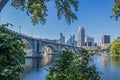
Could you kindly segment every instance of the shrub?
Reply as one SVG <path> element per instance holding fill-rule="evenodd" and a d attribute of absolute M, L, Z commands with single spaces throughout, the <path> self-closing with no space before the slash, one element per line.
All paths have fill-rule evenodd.
<path fill-rule="evenodd" d="M 25 63 L 25 59 L 24 57 L 25 53 L 24 50 L 24 46 L 23 42 L 21 38 L 16 36 L 16 35 L 11 34 L 10 32 L 6 30 L 5 26 L 7 26 L 10 24 L 6 24 L 4 25 L 0 25 L 0 79 L 3 80 L 20 80 L 20 75 L 23 71 L 22 63 L 23 64 Z"/>
<path fill-rule="evenodd" d="M 96 69 L 94 65 L 89 66 L 88 63 L 89 63 L 88 60 L 89 56 L 90 56 L 86 50 L 82 49 L 80 52 L 80 54 L 81 55 L 77 56 L 76 55 L 72 53 L 67 50 L 62 52 L 61 56 L 60 54 L 60 59 L 58 60 L 56 60 L 55 64 L 54 64 L 47 70 L 50 72 L 48 76 L 47 75 L 47 80 L 100 80 L 100 76 L 98 71 Z"/>

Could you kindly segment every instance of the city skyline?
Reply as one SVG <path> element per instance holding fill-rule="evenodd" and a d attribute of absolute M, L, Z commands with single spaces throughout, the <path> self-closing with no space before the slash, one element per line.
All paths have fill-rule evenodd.
<path fill-rule="evenodd" d="M 10 2 L 7 4 L 0 14 L 1 16 L 0 24 L 3 24 L 7 22 L 11 23 L 16 27 L 10 27 L 11 29 L 16 31 L 18 32 L 20 31 L 24 34 L 39 38 L 56 39 L 60 38 L 59 37 L 59 34 L 62 33 L 65 35 L 67 41 L 69 37 L 69 35 L 74 34 L 75 34 L 77 41 L 77 30 L 79 26 L 84 26 L 84 27 L 86 31 L 86 35 L 94 37 L 95 41 L 95 42 L 100 43 L 100 38 L 101 40 L 102 35 L 110 35 L 111 37 L 111 41 L 114 41 L 112 40 L 120 35 L 120 26 L 119 28 L 120 23 L 119 20 L 117 21 L 116 22 L 114 18 L 110 19 L 110 17 L 112 14 L 112 9 L 114 0 L 108 1 L 110 0 L 94 0 L 90 1 L 86 0 L 80 0 L 79 7 L 79 11 L 77 12 L 78 20 L 73 23 L 71 23 L 71 25 L 66 24 L 65 20 L 64 19 L 60 20 L 58 20 L 56 16 L 56 12 L 54 8 L 54 6 L 52 2 L 48 4 L 48 8 L 49 10 L 46 24 L 44 25 L 39 24 L 35 26 L 32 25 L 29 18 L 25 13 L 18 10 L 16 10 L 11 6 L 10 8 Z M 20 27 L 21 25 L 21 30 L 20 29 L 19 25 Z"/>

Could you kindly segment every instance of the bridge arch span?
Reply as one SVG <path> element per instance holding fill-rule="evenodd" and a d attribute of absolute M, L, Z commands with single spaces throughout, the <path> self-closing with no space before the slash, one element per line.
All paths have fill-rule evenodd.
<path fill-rule="evenodd" d="M 29 57 L 32 56 L 33 56 L 34 51 L 33 47 L 30 42 L 25 39 L 22 39 L 22 40 L 25 45 L 25 49 L 24 50 L 26 53 L 25 57 L 26 55 L 26 57 L 29 56 Z"/>
<path fill-rule="evenodd" d="M 43 46 L 42 49 L 43 54 L 51 54 L 57 52 L 57 50 L 55 46 L 51 44 L 47 44 Z"/>
<path fill-rule="evenodd" d="M 66 51 L 67 48 L 69 51 L 69 47 L 66 46 L 62 48 L 61 51 Z"/>
<path fill-rule="evenodd" d="M 71 51 L 72 53 L 76 54 L 77 51 L 76 48 L 72 48 Z"/>

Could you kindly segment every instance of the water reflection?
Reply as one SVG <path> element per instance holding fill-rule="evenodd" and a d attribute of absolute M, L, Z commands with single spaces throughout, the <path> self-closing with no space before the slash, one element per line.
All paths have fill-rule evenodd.
<path fill-rule="evenodd" d="M 45 67 L 47 65 L 51 64 L 55 59 L 55 55 L 43 55 L 42 57 L 28 58 L 26 58 L 26 65 L 28 65 L 35 69 L 40 69 L 38 68 Z"/>
<path fill-rule="evenodd" d="M 120 56 L 100 56 L 101 60 L 101 64 L 105 67 L 110 66 L 108 67 L 112 67 L 112 69 L 115 68 L 120 68 Z"/>
<path fill-rule="evenodd" d="M 105 67 L 106 67 L 111 64 L 109 63 L 110 59 L 110 56 L 103 56 L 99 57 L 101 58 L 101 64 Z"/>
<path fill-rule="evenodd" d="M 96 68 L 97 66 L 98 71 L 99 71 L 103 73 L 102 76 L 101 74 L 102 80 L 120 80 L 120 56 L 104 56 L 96 55 L 94 56 L 92 61 L 90 61 L 90 64 L 95 64 Z"/>
<path fill-rule="evenodd" d="M 54 62 L 54 60 L 60 56 L 57 55 L 44 55 L 44 56 L 37 58 L 26 58 L 26 64 L 30 65 L 31 67 L 32 65 L 32 71 L 28 74 L 25 76 L 23 80 L 47 80 L 45 78 L 48 74 L 49 73 L 45 70 Z"/>
<path fill-rule="evenodd" d="M 102 80 L 120 80 L 120 56 L 101 56 L 96 54 L 96 55 L 93 56 L 91 60 L 90 58 L 90 65 L 94 64 L 96 66 L 97 70 L 103 73 L 102 75 L 101 73 Z M 50 67 L 48 66 L 52 64 L 52 61 L 53 63 L 55 59 L 59 57 L 60 56 L 52 55 L 44 55 L 43 57 L 39 58 L 26 58 L 27 65 L 31 65 L 32 66 L 34 70 L 32 72 L 25 76 L 24 80 L 45 80 L 45 78 L 48 74 L 48 72 L 44 69 L 46 68 Z M 37 69 L 39 70 L 36 70 Z"/>
<path fill-rule="evenodd" d="M 111 60 L 114 61 L 120 61 L 120 56 L 111 56 Z"/>
<path fill-rule="evenodd" d="M 111 65 L 113 68 L 120 69 L 120 56 L 112 56 L 111 59 Z"/>

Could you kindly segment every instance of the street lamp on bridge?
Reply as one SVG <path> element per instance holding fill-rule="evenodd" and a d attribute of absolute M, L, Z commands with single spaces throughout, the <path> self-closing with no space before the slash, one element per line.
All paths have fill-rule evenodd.
<path fill-rule="evenodd" d="M 33 31 L 29 31 L 31 32 L 31 37 L 33 37 Z"/>
<path fill-rule="evenodd" d="M 19 26 L 19 32 L 21 35 L 21 26 Z"/>

